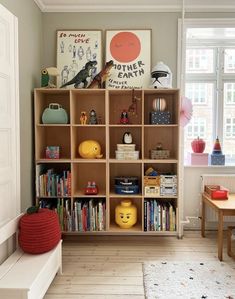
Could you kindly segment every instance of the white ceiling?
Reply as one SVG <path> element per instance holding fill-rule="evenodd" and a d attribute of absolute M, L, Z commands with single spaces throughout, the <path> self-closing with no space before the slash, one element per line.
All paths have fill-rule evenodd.
<path fill-rule="evenodd" d="M 182 4 L 183 0 L 34 0 L 43 12 L 165 12 L 182 11 Z M 186 12 L 235 12 L 235 0 L 184 0 Z"/>

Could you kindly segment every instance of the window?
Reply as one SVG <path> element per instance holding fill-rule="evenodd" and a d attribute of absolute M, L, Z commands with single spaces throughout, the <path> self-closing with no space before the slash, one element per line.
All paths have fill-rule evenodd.
<path fill-rule="evenodd" d="M 232 104 L 235 105 L 235 83 L 231 83 L 232 82 L 228 83 L 224 83 L 224 98 L 226 105 Z"/>
<path fill-rule="evenodd" d="M 235 138 L 235 118 L 226 118 L 225 123 L 225 138 Z"/>
<path fill-rule="evenodd" d="M 187 136 L 188 138 L 192 138 L 194 139 L 198 137 L 199 135 L 201 138 L 205 138 L 206 136 L 206 119 L 204 118 L 193 118 L 191 122 L 188 126 L 187 131 Z"/>
<path fill-rule="evenodd" d="M 185 128 L 184 141 L 185 157 L 187 157 L 187 152 L 191 152 L 191 144 L 192 140 L 198 137 L 203 138 L 206 142 L 206 147 L 205 152 L 211 153 L 217 135 L 220 140 L 223 152 L 226 156 L 226 164 L 235 164 L 235 21 L 233 24 L 234 28 L 230 25 L 223 24 L 218 26 L 218 22 L 215 22 L 215 27 L 209 25 L 213 23 L 213 20 L 206 20 L 204 27 L 201 20 L 185 20 L 185 48 L 183 56 L 185 58 L 182 63 L 184 71 L 184 83 L 183 87 L 184 93 L 192 102 L 193 106 L 193 116 L 190 122 Z"/>

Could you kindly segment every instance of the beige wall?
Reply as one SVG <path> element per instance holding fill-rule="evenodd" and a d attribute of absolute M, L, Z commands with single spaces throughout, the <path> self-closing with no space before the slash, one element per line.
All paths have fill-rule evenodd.
<path fill-rule="evenodd" d="M 174 86 L 176 86 L 176 75 L 177 53 L 177 24 L 180 14 L 176 13 L 43 13 L 43 32 L 44 36 L 43 61 L 44 66 L 56 65 L 56 29 L 99 29 L 103 30 L 110 29 L 152 29 L 152 65 L 154 65 L 160 60 L 164 61 L 171 69 L 174 75 L 173 76 Z M 103 35 L 103 45 L 105 45 L 105 40 Z"/>
<path fill-rule="evenodd" d="M 19 36 L 19 74 L 20 104 L 20 130 L 21 138 L 20 142 L 21 156 L 21 207 L 24 211 L 28 206 L 32 205 L 32 198 L 34 182 L 33 175 L 33 101 L 32 94 L 33 88 L 39 86 L 40 82 L 41 59 L 42 39 L 42 13 L 34 2 L 33 0 L 0 0 L 0 3 L 6 7 L 10 11 L 18 18 Z"/>

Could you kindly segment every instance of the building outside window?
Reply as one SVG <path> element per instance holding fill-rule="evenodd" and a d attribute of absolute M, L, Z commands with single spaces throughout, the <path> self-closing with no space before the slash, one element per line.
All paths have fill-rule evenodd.
<path fill-rule="evenodd" d="M 226 156 L 226 164 L 235 164 L 235 28 L 226 27 L 221 24 L 221 28 L 217 27 L 212 27 L 208 28 L 208 23 L 204 28 L 202 24 L 198 26 L 187 24 L 185 34 L 185 58 L 184 91 L 185 95 L 192 101 L 193 107 L 193 116 L 190 122 L 185 128 L 184 141 L 185 157 L 187 157 L 187 153 L 192 151 L 191 146 L 192 140 L 198 137 L 203 138 L 206 142 L 206 147 L 205 152 L 211 153 L 217 135 L 220 140 L 223 152 Z"/>

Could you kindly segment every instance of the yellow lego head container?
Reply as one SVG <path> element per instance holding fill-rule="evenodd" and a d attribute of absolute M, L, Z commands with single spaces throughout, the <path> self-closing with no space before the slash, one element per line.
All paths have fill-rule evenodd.
<path fill-rule="evenodd" d="M 120 227 L 121 228 L 126 229 L 130 228 L 137 223 L 137 207 L 134 205 L 133 205 L 131 200 L 127 199 L 126 200 L 122 200 L 120 204 L 116 206 L 115 211 L 115 221 Z"/>

